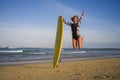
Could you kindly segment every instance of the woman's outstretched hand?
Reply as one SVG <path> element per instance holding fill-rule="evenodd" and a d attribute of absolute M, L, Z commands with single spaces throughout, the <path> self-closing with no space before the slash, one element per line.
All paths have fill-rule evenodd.
<path fill-rule="evenodd" d="M 80 19 L 82 19 L 84 15 L 84 11 L 82 11 L 82 13 L 80 17 Z"/>

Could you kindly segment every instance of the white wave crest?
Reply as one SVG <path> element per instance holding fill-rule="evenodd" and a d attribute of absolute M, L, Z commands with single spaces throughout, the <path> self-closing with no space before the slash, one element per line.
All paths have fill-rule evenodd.
<path fill-rule="evenodd" d="M 87 51 L 75 51 L 71 52 L 64 52 L 61 54 L 76 54 L 85 53 Z"/>
<path fill-rule="evenodd" d="M 24 51 L 22 50 L 1 50 L 0 52 L 11 53 L 17 53 L 15 52 L 20 53 Z"/>

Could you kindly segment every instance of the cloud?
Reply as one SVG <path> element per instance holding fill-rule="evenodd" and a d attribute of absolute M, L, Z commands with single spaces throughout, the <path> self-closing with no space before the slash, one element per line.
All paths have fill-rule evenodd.
<path fill-rule="evenodd" d="M 45 8 L 50 9 L 55 12 L 59 14 L 58 15 L 68 16 L 68 17 L 72 16 L 76 14 L 80 14 L 78 13 L 80 12 L 72 8 L 65 5 L 57 0 L 50 0 L 48 1 L 44 0 L 43 3 L 44 4 L 46 5 L 43 7 L 47 7 Z"/>
<path fill-rule="evenodd" d="M 30 29 L 26 28 L 22 28 L 18 27 L 20 28 L 4 28 L 0 29 L 3 30 L 0 35 L 0 45 L 6 46 L 10 46 L 23 47 L 52 47 L 54 46 L 55 34 L 56 33 L 55 30 L 45 29 L 39 29 L 35 28 L 37 29 L 29 28 Z"/>

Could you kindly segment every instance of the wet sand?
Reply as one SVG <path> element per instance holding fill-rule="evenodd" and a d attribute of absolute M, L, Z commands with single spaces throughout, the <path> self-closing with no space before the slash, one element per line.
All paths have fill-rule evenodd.
<path fill-rule="evenodd" d="M 59 63 L 59 67 L 57 69 L 53 69 L 52 67 L 52 63 L 48 63 L 26 64 L 22 65 L 6 66 L 0 66 L 0 80 L 120 80 L 120 58 L 108 58 L 104 59 L 100 59 L 88 60 L 72 61 L 68 62 L 63 62 Z"/>

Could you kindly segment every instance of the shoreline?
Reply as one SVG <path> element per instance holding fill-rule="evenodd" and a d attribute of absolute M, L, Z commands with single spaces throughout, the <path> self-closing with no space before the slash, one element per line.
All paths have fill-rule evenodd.
<path fill-rule="evenodd" d="M 53 59 L 51 58 L 46 58 L 44 59 L 37 59 L 23 60 L 18 60 L 4 61 L 0 61 L 0 66 L 13 66 L 11 65 L 15 66 L 13 65 L 20 65 L 31 64 L 35 64 L 39 63 L 37 64 L 48 63 L 52 63 L 53 61 Z M 91 60 L 101 59 L 114 58 L 120 58 L 119 56 L 108 56 L 106 57 L 81 57 L 83 58 L 79 57 L 71 57 L 61 58 L 62 63 L 63 62 L 67 62 L 78 61 Z"/>
<path fill-rule="evenodd" d="M 102 59 L 87 60 L 73 61 L 59 63 L 59 67 L 55 69 L 52 68 L 52 63 L 44 63 L 28 64 L 20 65 L 4 66 L 0 66 L 0 79 L 3 80 L 120 80 L 120 58 L 106 58 Z"/>

